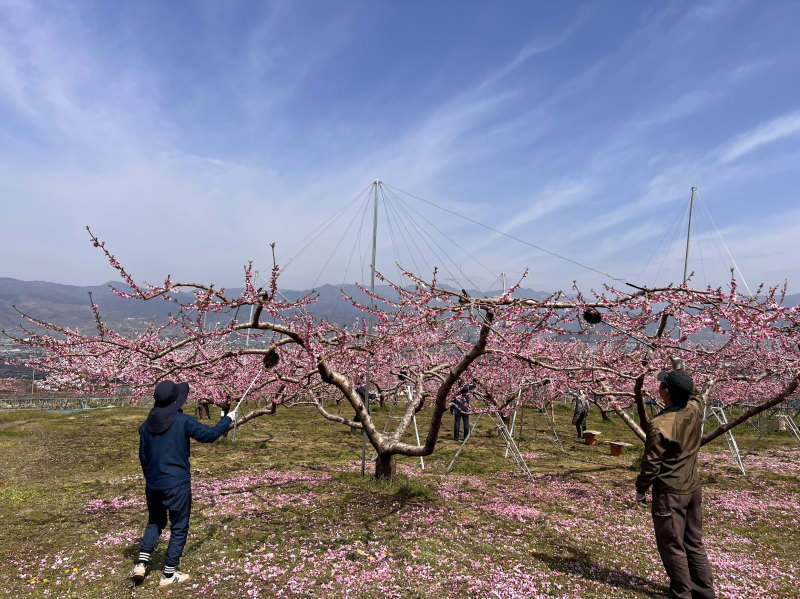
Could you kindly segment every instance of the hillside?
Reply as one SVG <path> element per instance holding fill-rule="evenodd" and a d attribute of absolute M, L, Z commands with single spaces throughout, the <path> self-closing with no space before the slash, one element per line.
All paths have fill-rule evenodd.
<path fill-rule="evenodd" d="M 67 327 L 84 329 L 94 327 L 94 319 L 90 309 L 89 293 L 93 294 L 92 301 L 100 307 L 102 318 L 115 330 L 143 330 L 150 322 L 161 321 L 171 312 L 175 312 L 175 304 L 161 301 L 140 301 L 121 298 L 110 291 L 109 284 L 124 290 L 124 284 L 115 282 L 94 286 L 76 286 L 36 281 L 24 281 L 0 276 L 0 329 L 17 332 L 22 320 L 12 306 L 33 317 Z M 367 301 L 365 296 L 354 284 L 323 285 L 314 290 L 319 298 L 310 308 L 310 312 L 316 319 L 325 319 L 341 325 L 349 325 L 362 313 L 341 297 L 342 291 L 358 300 Z M 281 290 L 282 295 L 291 300 L 307 296 L 312 290 Z M 516 294 L 521 297 L 545 298 L 548 294 L 528 289 L 522 289 Z M 390 286 L 378 286 L 376 290 L 378 294 L 391 299 L 393 295 Z M 232 288 L 228 290 L 230 296 L 236 297 L 242 289 Z M 472 295 L 479 296 L 480 292 L 469 290 Z M 489 294 L 496 295 L 498 290 Z"/>

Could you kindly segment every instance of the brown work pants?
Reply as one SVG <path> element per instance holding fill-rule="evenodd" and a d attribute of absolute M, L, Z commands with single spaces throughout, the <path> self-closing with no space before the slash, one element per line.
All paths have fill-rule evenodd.
<path fill-rule="evenodd" d="M 711 569 L 702 539 L 702 495 L 701 488 L 690 494 L 664 493 L 653 491 L 652 511 L 657 547 L 670 582 L 669 597 L 673 599 L 715 599 Z"/>

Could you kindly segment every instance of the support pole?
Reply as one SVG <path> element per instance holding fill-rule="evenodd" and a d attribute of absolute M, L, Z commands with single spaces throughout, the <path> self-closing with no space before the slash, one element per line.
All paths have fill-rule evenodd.
<path fill-rule="evenodd" d="M 516 425 L 517 414 L 520 409 L 521 401 L 521 393 L 522 389 L 520 388 L 518 391 L 517 397 L 515 401 L 514 412 L 512 416 L 511 427 L 509 432 L 512 440 L 514 436 L 516 431 L 515 427 Z M 508 458 L 510 450 L 510 446 L 508 443 L 505 451 L 504 458 Z"/>
<path fill-rule="evenodd" d="M 375 280 L 377 236 L 378 208 L 378 193 L 381 181 L 376 179 L 373 184 L 373 215 L 372 248 L 371 279 L 370 290 L 371 294 L 370 299 L 370 312 L 368 323 L 368 333 L 372 333 L 374 318 L 373 314 L 375 306 L 374 302 Z M 366 392 L 365 407 L 368 415 L 370 411 L 369 397 L 370 391 L 370 383 L 371 355 L 367 354 L 365 381 Z M 362 454 L 361 475 L 365 477 L 366 471 L 366 453 L 367 437 L 366 430 L 362 421 Z"/>
<path fill-rule="evenodd" d="M 416 418 L 416 413 L 414 413 L 412 417 L 416 441 L 417 445 L 420 445 L 420 440 L 418 428 Z M 408 402 L 413 402 L 413 397 L 412 390 L 411 386 L 407 386 L 406 390 Z M 420 456 L 421 469 L 424 470 L 425 468 L 424 457 Z"/>
<path fill-rule="evenodd" d="M 446 468 L 445 473 L 448 474 L 452 471 L 453 466 L 467 442 L 471 436 L 473 431 L 477 425 L 483 413 L 479 413 L 475 419 L 471 427 L 467 431 L 467 433 L 451 461 Z"/>
<path fill-rule="evenodd" d="M 684 265 L 683 282 L 685 284 L 688 278 L 688 265 L 690 246 L 693 216 L 693 209 L 695 194 L 697 188 L 693 186 L 691 189 L 690 203 L 688 225 Z"/>
<path fill-rule="evenodd" d="M 247 329 L 245 349 L 249 349 L 249 341 L 251 329 L 249 328 Z M 237 426 L 236 422 L 234 422 L 232 439 L 235 443 L 237 432 Z M 252 323 L 254 312 L 254 305 L 250 305 L 250 317 L 249 322 Z M 246 366 L 250 354 L 246 354 L 244 359 L 244 363 Z M 249 391 L 250 386 L 247 390 Z M 252 388 L 252 382 L 251 385 Z M 198 405 L 199 408 L 199 402 Z"/>
<path fill-rule="evenodd" d="M 746 472 L 743 462 L 743 459 L 735 439 L 732 432 L 729 429 L 725 434 L 728 442 L 729 450 L 735 463 L 744 476 Z M 725 411 L 722 407 L 711 407 L 710 409 L 712 414 L 716 419 L 720 426 L 726 425 L 728 421 Z"/>

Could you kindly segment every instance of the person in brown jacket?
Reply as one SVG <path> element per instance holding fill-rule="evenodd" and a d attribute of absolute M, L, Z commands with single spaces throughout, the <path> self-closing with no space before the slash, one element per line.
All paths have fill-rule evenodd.
<path fill-rule="evenodd" d="M 695 392 L 692 377 L 683 370 L 661 371 L 657 376 L 660 383 L 659 394 L 666 407 L 650 421 L 640 473 L 636 480 L 636 500 L 643 504 L 648 488 L 652 485 L 652 514 L 658 551 L 670 581 L 668 597 L 675 599 L 715 599 L 712 572 L 702 539 L 702 491 L 696 464 L 700 442 L 703 417 L 702 397 Z"/>

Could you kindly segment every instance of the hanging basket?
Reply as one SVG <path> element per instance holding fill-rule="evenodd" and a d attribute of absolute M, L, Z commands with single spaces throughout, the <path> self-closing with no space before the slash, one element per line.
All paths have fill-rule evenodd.
<path fill-rule="evenodd" d="M 263 365 L 265 369 L 270 369 L 276 367 L 280 360 L 280 355 L 276 349 L 271 349 L 264 355 L 263 360 Z"/>
<path fill-rule="evenodd" d="M 593 325 L 602 322 L 602 316 L 600 312 L 594 308 L 587 308 L 583 313 L 583 319 L 588 323 Z"/>

